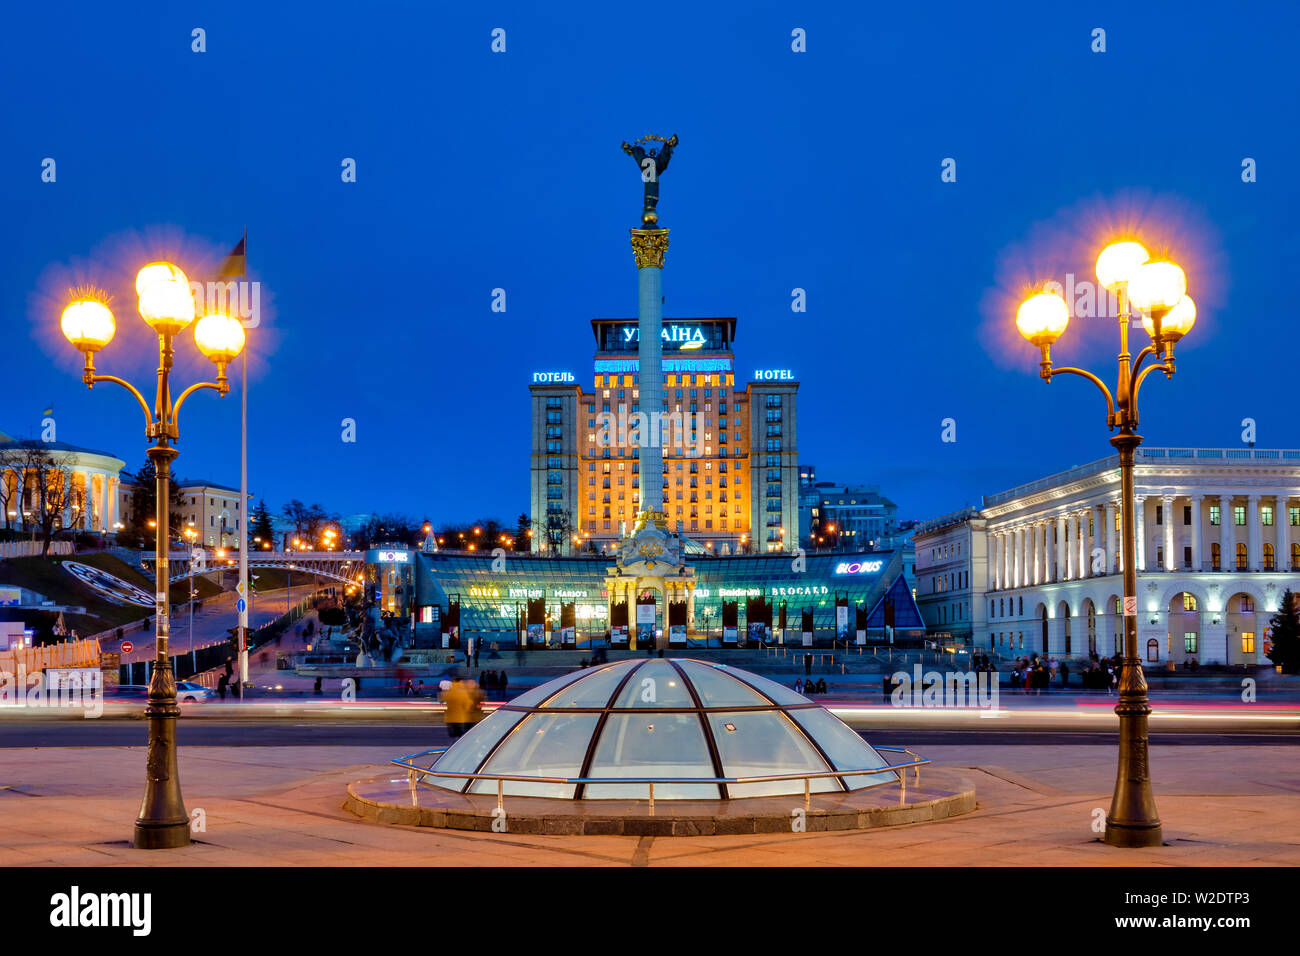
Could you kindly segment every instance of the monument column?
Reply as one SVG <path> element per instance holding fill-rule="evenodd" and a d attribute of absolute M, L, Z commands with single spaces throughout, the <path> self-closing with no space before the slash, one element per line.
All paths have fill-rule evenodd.
<path fill-rule="evenodd" d="M 667 229 L 631 229 L 630 233 L 638 272 L 638 310 L 639 358 L 638 383 L 640 405 L 649 426 L 647 435 L 640 436 L 640 497 L 637 525 L 641 526 L 652 521 L 662 528 L 667 528 L 663 509 L 662 404 L 663 398 L 662 367 L 662 270 L 669 239 Z"/>

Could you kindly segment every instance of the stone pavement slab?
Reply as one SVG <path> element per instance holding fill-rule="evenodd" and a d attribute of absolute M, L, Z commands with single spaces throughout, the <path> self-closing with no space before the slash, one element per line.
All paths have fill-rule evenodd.
<path fill-rule="evenodd" d="M 663 838 L 523 835 L 390 826 L 361 821 L 343 808 L 348 782 L 385 772 L 393 752 L 380 747 L 191 747 L 180 750 L 181 782 L 189 811 L 202 810 L 205 827 L 191 847 L 165 851 L 136 851 L 128 844 L 143 787 L 144 748 L 0 748 L 0 865 L 175 865 L 692 866 L 992 865 L 997 866 L 1223 866 L 1300 864 L 1300 773 L 1294 746 L 1153 748 L 1152 761 L 1156 800 L 1165 826 L 1166 847 L 1123 851 L 1100 844 L 1092 823 L 1109 805 L 1116 757 L 1110 747 L 993 745 L 922 747 L 937 766 L 964 771 L 975 785 L 979 804 L 973 813 L 943 821 L 862 831 Z"/>

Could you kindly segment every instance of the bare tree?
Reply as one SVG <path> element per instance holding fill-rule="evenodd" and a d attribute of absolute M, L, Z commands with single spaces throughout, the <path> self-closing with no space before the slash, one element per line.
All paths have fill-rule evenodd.
<path fill-rule="evenodd" d="M 59 530 L 78 527 L 86 511 L 86 488 L 77 486 L 71 468 L 74 459 L 71 454 L 57 455 L 37 446 L 28 448 L 24 463 L 26 479 L 27 505 L 30 509 L 32 523 L 42 536 L 42 556 L 47 556 L 50 544 Z M 26 527 L 27 508 L 23 509 Z"/>

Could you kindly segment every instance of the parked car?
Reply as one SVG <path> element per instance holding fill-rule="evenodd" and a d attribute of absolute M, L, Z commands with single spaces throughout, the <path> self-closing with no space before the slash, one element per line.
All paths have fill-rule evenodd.
<path fill-rule="evenodd" d="M 179 703 L 203 703 L 212 697 L 213 691 L 197 683 L 180 680 L 177 684 L 177 699 Z"/>

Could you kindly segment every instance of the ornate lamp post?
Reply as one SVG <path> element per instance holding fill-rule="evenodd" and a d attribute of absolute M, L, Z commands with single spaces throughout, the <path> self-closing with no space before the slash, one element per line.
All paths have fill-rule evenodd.
<path fill-rule="evenodd" d="M 245 335 L 238 319 L 216 313 L 204 316 L 195 324 L 195 340 L 200 351 L 217 365 L 217 381 L 192 384 L 172 404 L 169 378 L 174 356 L 173 338 L 195 320 L 195 304 L 186 275 L 172 264 L 162 262 L 145 265 L 136 278 L 139 313 L 158 336 L 159 348 L 156 394 L 152 409 L 139 390 L 123 379 L 95 373 L 94 355 L 111 341 L 115 332 L 115 320 L 107 305 L 93 297 L 80 297 L 64 310 L 61 323 L 64 335 L 86 357 L 82 378 L 89 388 L 104 381 L 121 385 L 134 395 L 146 417 L 146 436 L 154 442 L 147 455 L 156 467 L 156 657 L 145 714 L 149 722 L 146 787 L 134 832 L 134 847 L 145 849 L 180 847 L 190 843 L 189 818 L 184 806 L 178 778 L 175 722 L 180 713 L 176 699 L 176 686 L 169 653 L 169 613 L 168 602 L 170 466 L 179 453 L 172 443 L 178 441 L 178 414 L 185 400 L 196 391 L 210 387 L 224 396 L 229 389 L 225 366 L 243 350 Z"/>
<path fill-rule="evenodd" d="M 1045 292 L 1027 298 L 1019 308 L 1016 322 L 1022 335 L 1041 350 L 1040 376 L 1049 384 L 1054 374 L 1067 373 L 1085 377 L 1099 388 L 1106 399 L 1108 427 L 1119 432 L 1109 440 L 1120 455 L 1122 531 L 1123 539 L 1124 649 L 1116 712 L 1120 721 L 1119 755 L 1115 790 L 1106 823 L 1105 842 L 1116 847 L 1145 847 L 1162 845 L 1162 830 L 1151 788 L 1148 757 L 1148 717 L 1151 711 L 1138 651 L 1136 607 L 1137 581 L 1133 474 L 1135 450 L 1143 440 L 1137 433 L 1139 391 L 1148 374 L 1159 369 L 1169 378 L 1175 373 L 1174 346 L 1191 328 L 1195 319 L 1195 304 L 1185 294 L 1185 275 L 1174 263 L 1148 261 L 1148 252 L 1137 242 L 1125 241 L 1109 245 L 1098 257 L 1096 271 L 1101 285 L 1120 294 L 1118 374 L 1114 394 L 1098 376 L 1077 368 L 1053 368 L 1049 349 L 1066 328 L 1070 310 L 1061 296 Z M 1152 342 L 1133 359 L 1128 351 L 1129 301 L 1143 314 L 1142 323 Z M 1157 361 L 1143 368 L 1148 356 Z"/>

